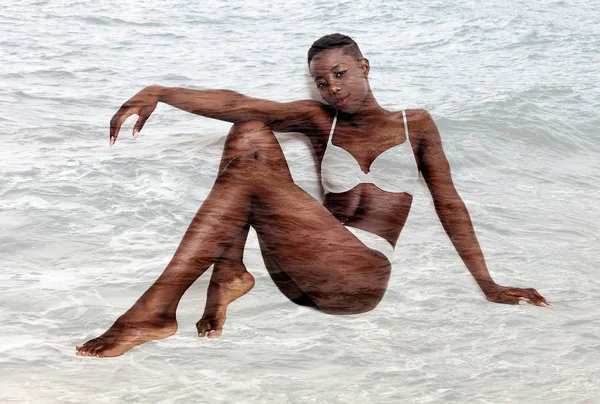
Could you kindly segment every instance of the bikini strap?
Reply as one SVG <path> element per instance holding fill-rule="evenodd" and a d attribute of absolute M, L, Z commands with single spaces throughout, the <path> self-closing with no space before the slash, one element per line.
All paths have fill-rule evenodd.
<path fill-rule="evenodd" d="M 405 130 L 406 140 L 409 140 L 409 135 L 407 121 L 405 110 L 402 110 L 404 125 Z"/>
<path fill-rule="evenodd" d="M 336 109 L 336 113 L 333 122 L 330 132 L 328 140 L 328 144 L 331 143 L 332 134 L 333 134 L 336 124 L 338 115 L 338 111 Z"/>

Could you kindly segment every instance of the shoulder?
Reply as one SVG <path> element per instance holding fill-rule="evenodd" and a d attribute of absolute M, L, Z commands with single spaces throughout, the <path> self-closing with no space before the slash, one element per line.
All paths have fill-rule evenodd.
<path fill-rule="evenodd" d="M 302 112 L 304 116 L 308 116 L 313 124 L 319 126 L 323 124 L 330 125 L 334 115 L 335 115 L 335 109 L 329 105 L 315 100 L 301 100 L 287 103 L 291 110 L 295 110 L 298 112 Z"/>
<path fill-rule="evenodd" d="M 296 106 L 300 108 L 315 109 L 317 109 L 326 104 L 324 104 L 318 101 L 314 100 L 295 100 L 297 101 L 293 101 L 286 103 L 291 106 Z"/>
<path fill-rule="evenodd" d="M 414 131 L 422 134 L 429 132 L 436 127 L 435 123 L 432 117 L 428 110 L 422 109 L 411 109 L 409 110 L 405 110 L 409 131 Z"/>
<path fill-rule="evenodd" d="M 298 112 L 303 112 L 317 114 L 327 111 L 330 106 L 321 102 L 314 100 L 299 100 L 295 101 L 292 101 L 285 104 L 290 108 L 292 108 Z"/>
<path fill-rule="evenodd" d="M 335 110 L 330 105 L 314 100 L 299 100 L 287 103 L 287 109 L 290 111 L 289 116 L 300 115 L 310 122 L 315 129 L 323 125 L 330 125 L 333 115 L 335 115 Z"/>
<path fill-rule="evenodd" d="M 282 132 L 297 132 L 302 133 L 310 139 L 315 147 L 327 141 L 326 136 L 332 123 L 335 110 L 330 105 L 314 100 L 298 100 L 280 104 L 283 106 L 283 113 L 279 114 L 278 119 L 273 121 L 269 122 L 269 126 L 274 130 Z"/>
<path fill-rule="evenodd" d="M 439 144 L 441 141 L 439 131 L 435 122 L 429 111 L 422 109 L 405 110 L 409 134 L 416 140 L 421 147 L 426 147 Z"/>
<path fill-rule="evenodd" d="M 279 102 L 268 104 L 274 112 L 270 114 L 267 124 L 275 131 L 282 132 L 297 132 L 302 133 L 310 137 L 314 136 L 315 132 L 320 126 L 322 121 L 326 120 L 328 114 L 325 112 L 327 105 L 314 100 L 299 100 L 281 103 Z"/>

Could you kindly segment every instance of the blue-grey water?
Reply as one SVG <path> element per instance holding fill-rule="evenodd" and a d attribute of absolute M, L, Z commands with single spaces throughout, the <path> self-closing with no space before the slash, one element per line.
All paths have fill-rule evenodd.
<path fill-rule="evenodd" d="M 219 1 L 109 2 L 41 0 L 0 2 L 0 373 L 0 402 L 114 403 L 119 402 L 214 403 L 596 403 L 600 394 L 600 277 L 598 267 L 600 219 L 600 25 L 598 0 L 445 2 L 377 1 Z M 553 305 L 548 308 L 491 304 L 484 299 L 441 228 L 425 185 L 421 184 L 396 252 L 389 290 L 376 310 L 357 316 L 329 316 L 292 304 L 277 291 L 263 265 L 254 233 L 250 235 L 244 261 L 258 283 L 250 293 L 231 305 L 222 338 L 214 340 L 198 339 L 194 325 L 202 314 L 209 271 L 188 291 L 178 308 L 179 332 L 171 338 L 138 347 L 120 357 L 102 360 L 75 356 L 75 346 L 101 333 L 137 299 L 166 266 L 190 221 L 214 181 L 224 137 L 230 125 L 191 114 L 160 104 L 136 141 L 131 138 L 134 117 L 126 123 L 114 148 L 108 148 L 109 120 L 123 102 L 147 85 L 232 89 L 248 95 L 282 101 L 313 97 L 305 59 L 311 42 L 334 31 L 353 36 L 371 63 L 371 87 L 381 104 L 390 109 L 427 108 L 438 124 L 457 188 L 469 210 L 492 275 L 500 284 L 537 288 Z M 300 134 L 278 134 L 297 183 L 318 197 L 317 180 L 308 144 Z"/>

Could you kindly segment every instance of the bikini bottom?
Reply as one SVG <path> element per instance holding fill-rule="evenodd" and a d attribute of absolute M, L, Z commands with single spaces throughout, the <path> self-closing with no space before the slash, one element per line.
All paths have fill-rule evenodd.
<path fill-rule="evenodd" d="M 344 226 L 352 233 L 364 244 L 371 249 L 376 250 L 384 254 L 388 259 L 388 261 L 392 262 L 392 258 L 394 251 L 394 247 L 384 238 L 376 234 L 357 228 L 349 226 Z"/>

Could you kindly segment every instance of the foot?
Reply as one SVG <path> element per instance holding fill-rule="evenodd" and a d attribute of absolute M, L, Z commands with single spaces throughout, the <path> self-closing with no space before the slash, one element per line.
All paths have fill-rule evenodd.
<path fill-rule="evenodd" d="M 222 329 L 226 319 L 226 310 L 228 305 L 251 290 L 255 284 L 254 276 L 247 272 L 244 265 L 240 264 L 242 268 L 233 268 L 221 266 L 215 268 L 209 286 L 207 296 L 207 301 L 204 313 L 201 319 L 197 322 L 196 326 L 200 337 L 217 338 L 222 334 Z"/>
<path fill-rule="evenodd" d="M 167 318 L 162 318 L 158 317 L 151 319 L 143 320 L 128 312 L 119 318 L 104 334 L 81 345 L 76 348 L 76 355 L 81 356 L 112 357 L 121 355 L 125 352 L 134 347 L 143 343 L 168 337 L 174 334 L 177 330 L 177 322 L 174 316 Z"/>

